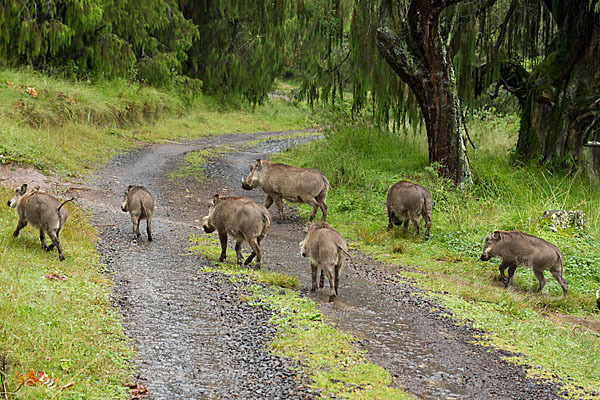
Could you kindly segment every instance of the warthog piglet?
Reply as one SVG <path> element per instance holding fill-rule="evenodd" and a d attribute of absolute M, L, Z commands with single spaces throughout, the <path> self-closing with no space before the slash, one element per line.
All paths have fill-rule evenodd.
<path fill-rule="evenodd" d="M 338 295 L 339 281 L 341 272 L 347 252 L 347 245 L 340 234 L 330 225 L 324 221 L 320 221 L 315 223 L 309 223 L 306 230 L 307 234 L 300 244 L 301 255 L 310 259 L 312 274 L 312 284 L 311 291 L 317 290 L 317 280 L 318 270 L 321 269 L 320 289 L 324 287 L 323 271 L 327 277 L 330 284 L 330 291 L 329 302 L 333 301 Z"/>
<path fill-rule="evenodd" d="M 139 228 L 140 221 L 146 219 L 146 229 L 149 242 L 153 241 L 151 226 L 153 216 L 155 209 L 155 202 L 151 193 L 144 186 L 139 186 L 129 185 L 125 193 L 123 202 L 121 208 L 123 212 L 129 212 L 133 226 L 133 239 L 136 240 L 141 236 Z"/>
<path fill-rule="evenodd" d="M 49 251 L 56 247 L 58 251 L 60 262 L 65 259 L 62 249 L 59 237 L 61 231 L 67 219 L 68 214 L 66 208 L 63 207 L 66 202 L 74 200 L 74 197 L 61 203 L 58 199 L 49 194 L 41 192 L 36 188 L 28 188 L 28 184 L 24 184 L 19 188 L 17 188 L 13 197 L 7 203 L 9 207 L 16 209 L 19 219 L 17 226 L 13 234 L 14 238 L 18 236 L 21 229 L 23 229 L 28 223 L 37 228 L 39 228 L 41 245 L 44 250 Z M 45 234 L 47 233 L 53 243 L 48 246 L 46 245 Z"/>

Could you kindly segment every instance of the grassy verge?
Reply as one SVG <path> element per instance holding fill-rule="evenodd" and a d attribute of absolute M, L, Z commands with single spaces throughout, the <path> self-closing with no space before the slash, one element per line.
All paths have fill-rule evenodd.
<path fill-rule="evenodd" d="M 600 285 L 600 246 L 597 241 L 599 229 L 600 191 L 595 184 L 578 175 L 555 175 L 536 168 L 513 165 L 508 154 L 516 138 L 516 125 L 510 118 L 474 122 L 470 130 L 478 147 L 477 154 L 471 155 L 475 186 L 459 191 L 448 182 L 437 177 L 435 169 L 428 165 L 425 138 L 411 133 L 389 134 L 367 126 L 341 127 L 326 133 L 326 139 L 281 153 L 274 158 L 278 161 L 300 166 L 320 168 L 329 178 L 332 186 L 328 199 L 328 221 L 366 251 L 385 261 L 401 265 L 416 265 L 423 273 L 402 272 L 424 287 L 444 293 L 439 299 L 453 309 L 457 317 L 490 332 L 493 344 L 523 353 L 525 358 L 514 361 L 536 366 L 530 370 L 532 374 L 559 376 L 573 393 L 579 392 L 579 385 L 592 392 L 600 387 L 599 323 L 593 293 Z M 542 295 L 530 291 L 537 283 L 530 269 L 518 268 L 515 280 L 515 290 L 506 291 L 497 281 L 499 262 L 485 263 L 478 260 L 485 236 L 495 229 L 518 229 L 544 238 L 556 244 L 564 254 L 564 274 L 569 286 L 570 296 L 562 299 L 559 285 L 550 277 Z M 435 199 L 430 241 L 403 234 L 398 227 L 392 232 L 386 232 L 385 198 L 390 186 L 403 178 L 427 186 Z M 587 231 L 581 234 L 571 230 L 552 232 L 542 218 L 542 212 L 549 209 L 579 209 L 587 212 Z M 573 320 L 585 323 L 573 325 Z"/>
<path fill-rule="evenodd" d="M 0 70 L 0 129 L 3 133 L 3 139 L 0 145 L 0 163 L 14 162 L 33 165 L 46 172 L 57 172 L 64 175 L 79 176 L 108 160 L 117 153 L 145 142 L 190 138 L 198 138 L 211 134 L 295 129 L 307 127 L 306 110 L 299 106 L 275 99 L 254 110 L 245 104 L 237 105 L 220 104 L 213 99 L 198 94 L 191 100 L 176 92 L 163 91 L 122 81 L 92 83 L 63 81 L 28 71 Z"/>
<path fill-rule="evenodd" d="M 132 373 L 126 361 L 131 354 L 121 326 L 119 313 L 110 305 L 111 280 L 97 271 L 98 256 L 95 249 L 96 233 L 87 220 L 87 216 L 76 206 L 68 204 L 69 217 L 62 239 L 66 260 L 59 263 L 56 251 L 49 253 L 43 251 L 39 242 L 39 232 L 27 226 L 16 239 L 11 236 L 18 221 L 13 209 L 0 208 L 0 301 L 0 392 L 8 391 L 1 399 L 47 399 L 51 398 L 70 399 L 126 399 L 127 395 L 124 383 Z M 57 387 L 40 384 L 20 386 L 16 376 L 26 376 L 30 369 L 41 371 L 51 377 L 60 377 Z M 45 275 L 54 273 L 67 278 L 63 281 L 47 279 Z M 12 192 L 0 187 L 0 198 L 11 198 Z M 71 382 L 72 386 L 64 390 L 59 388 Z"/>
<path fill-rule="evenodd" d="M 213 236 L 195 236 L 191 238 L 193 245 L 191 251 L 216 261 L 212 270 L 228 275 L 230 279 L 239 281 L 240 277 L 251 278 L 242 298 L 250 304 L 272 311 L 273 315 L 270 321 L 278 327 L 278 333 L 270 345 L 276 354 L 297 360 L 305 367 L 323 398 L 330 398 L 333 394 L 338 398 L 361 399 L 371 399 L 392 398 L 397 399 L 412 398 L 405 393 L 390 386 L 392 381 L 391 377 L 386 370 L 368 361 L 363 350 L 358 349 L 352 336 L 336 330 L 324 322 L 325 318 L 311 299 L 302 296 L 294 289 L 298 287 L 297 278 L 284 274 L 241 267 L 229 262 L 220 263 L 216 262 L 221 252 L 217 237 Z"/>

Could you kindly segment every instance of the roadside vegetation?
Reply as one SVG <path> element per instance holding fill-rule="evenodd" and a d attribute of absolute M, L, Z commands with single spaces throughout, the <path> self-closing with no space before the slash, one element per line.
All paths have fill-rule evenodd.
<path fill-rule="evenodd" d="M 493 112 L 474 115 L 469 130 L 477 148 L 476 152 L 470 151 L 474 182 L 472 187 L 458 189 L 448 180 L 438 177 L 435 165 L 428 165 L 426 136 L 409 129 L 394 133 L 379 130 L 366 123 L 349 122 L 343 114 L 335 119 L 336 124 L 325 133 L 325 139 L 280 153 L 273 158 L 277 161 L 304 167 L 318 168 L 329 177 L 332 187 L 328 196 L 328 221 L 356 246 L 383 261 L 399 265 L 412 266 L 399 274 L 430 290 L 430 294 L 450 308 L 457 319 L 489 332 L 489 344 L 525 354 L 511 361 L 525 364 L 531 374 L 541 378 L 558 376 L 573 394 L 581 392 L 579 385 L 589 392 L 598 394 L 600 362 L 600 326 L 594 293 L 600 286 L 600 247 L 597 240 L 600 232 L 600 191 L 596 183 L 574 171 L 552 173 L 536 166 L 516 163 L 511 156 L 518 132 L 515 115 L 496 116 Z M 529 267 L 517 268 L 514 290 L 506 290 L 498 280 L 498 259 L 488 262 L 479 261 L 485 236 L 496 229 L 519 230 L 541 237 L 557 245 L 564 255 L 564 276 L 569 286 L 569 297 L 563 298 L 557 281 L 546 272 L 548 281 L 542 294 L 531 293 L 538 283 Z M 418 238 L 413 237 L 413 227 L 406 236 L 398 226 L 387 232 L 386 196 L 390 185 L 403 179 L 422 184 L 430 190 L 434 200 L 433 220 L 430 241 L 424 241 L 424 228 Z M 586 228 L 582 233 L 572 229 L 553 231 L 542 215 L 544 210 L 583 210 L 586 214 Z M 308 217 L 309 207 L 301 206 L 301 212 Z"/>
<path fill-rule="evenodd" d="M 75 205 L 67 204 L 69 219 L 61 238 L 63 243 L 66 260 L 59 263 L 56 251 L 49 253 L 42 250 L 36 230 L 26 227 L 16 239 L 11 236 L 17 222 L 13 208 L 0 207 L 0 390 L 4 399 L 109 399 L 127 399 L 125 383 L 131 378 L 131 369 L 127 361 L 132 354 L 120 322 L 120 316 L 111 303 L 112 279 L 98 272 L 98 255 L 95 248 L 97 233 L 88 221 L 88 216 Z M 0 187 L 0 199 L 10 199 L 14 191 Z"/>
<path fill-rule="evenodd" d="M 1 70 L 0 75 L 0 128 L 3 138 L 0 144 L 0 163 L 14 163 L 32 165 L 47 173 L 54 172 L 67 176 L 82 176 L 106 162 L 119 152 L 147 143 L 165 140 L 180 140 L 198 138 L 211 134 L 265 131 L 281 131 L 291 129 L 305 128 L 309 123 L 306 109 L 280 99 L 273 99 L 261 107 L 254 107 L 242 102 L 238 104 L 233 100 L 224 103 L 195 92 L 187 92 L 183 89 L 158 89 L 118 79 L 94 82 L 61 80 L 28 70 Z"/>

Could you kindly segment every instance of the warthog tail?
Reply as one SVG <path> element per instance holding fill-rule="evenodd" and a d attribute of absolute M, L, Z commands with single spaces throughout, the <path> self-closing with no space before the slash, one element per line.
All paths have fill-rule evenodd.
<path fill-rule="evenodd" d="M 356 264 L 355 264 L 353 259 L 351 255 L 345 250 L 343 248 L 339 247 L 339 251 L 340 249 L 344 254 L 350 258 L 352 264 L 356 267 Z"/>
<path fill-rule="evenodd" d="M 59 210 L 68 202 L 72 201 L 76 199 L 77 198 L 73 197 L 69 199 L 60 204 L 60 205 L 57 210 L 57 211 L 61 211 Z"/>

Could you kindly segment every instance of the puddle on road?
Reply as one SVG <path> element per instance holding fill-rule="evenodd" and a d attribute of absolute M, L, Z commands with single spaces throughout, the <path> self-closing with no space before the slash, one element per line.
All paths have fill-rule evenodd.
<path fill-rule="evenodd" d="M 388 370 L 396 379 L 397 386 L 425 398 L 432 399 L 468 398 L 469 393 L 462 383 L 462 375 L 456 375 L 457 370 L 448 371 L 446 366 L 442 365 L 436 361 L 436 355 L 428 351 L 428 341 L 423 338 L 403 315 L 410 315 L 413 311 L 404 310 L 395 302 L 390 301 L 373 288 L 373 284 L 359 277 L 346 266 L 340 281 L 339 297 L 332 303 L 328 302 L 328 283 L 325 279 L 325 288 L 310 294 L 311 298 L 320 304 L 320 308 L 329 319 L 333 326 L 343 331 L 352 333 L 368 351 L 370 358 L 375 362 Z M 278 271 L 297 276 L 304 288 L 310 288 L 310 267 L 307 259 L 302 259 L 296 264 L 277 267 Z"/>

